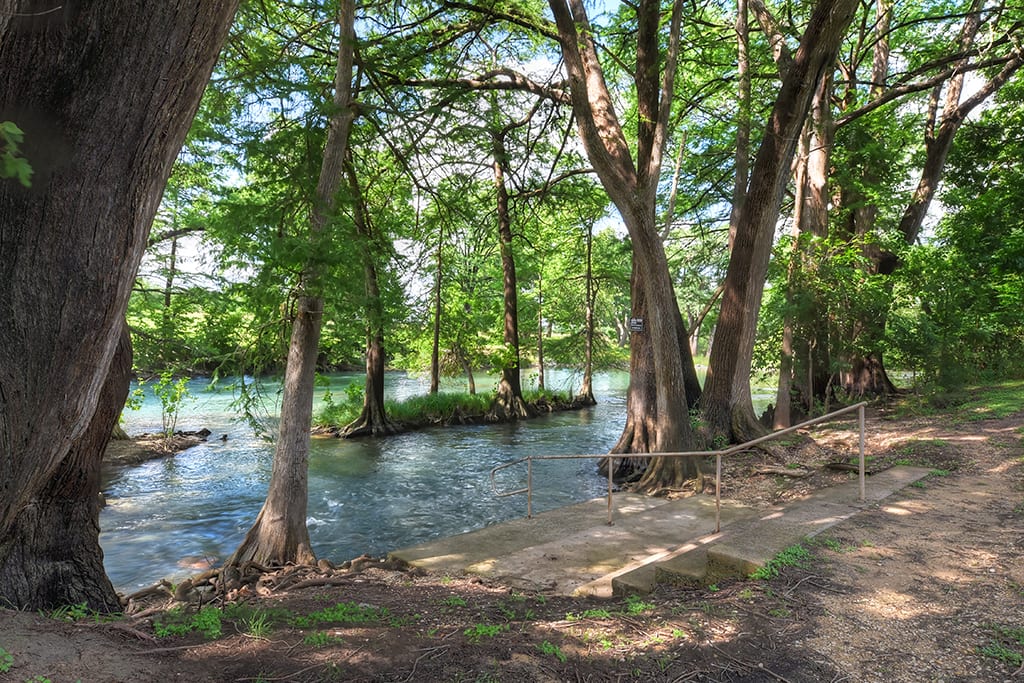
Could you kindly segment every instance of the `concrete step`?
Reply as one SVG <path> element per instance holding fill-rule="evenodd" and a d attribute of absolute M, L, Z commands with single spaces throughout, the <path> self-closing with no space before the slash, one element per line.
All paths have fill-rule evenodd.
<path fill-rule="evenodd" d="M 817 491 L 806 498 L 775 507 L 732 528 L 707 551 L 707 575 L 713 580 L 729 577 L 746 577 L 763 567 L 778 554 L 787 548 L 819 534 L 852 516 L 865 507 L 874 504 L 902 488 L 928 475 L 928 468 L 899 466 L 879 472 L 869 478 L 864 502 L 859 501 L 859 484 L 856 480 Z"/>
<path fill-rule="evenodd" d="M 389 553 L 389 557 L 412 565 L 443 572 L 463 572 L 467 567 L 493 562 L 499 557 L 533 546 L 559 540 L 587 529 L 607 527 L 607 499 L 603 497 L 536 514 L 531 518 L 522 517 L 453 536 L 440 538 L 415 546 L 395 550 Z M 613 515 L 616 520 L 645 512 L 663 505 L 670 501 L 629 493 L 615 493 Z"/>
<path fill-rule="evenodd" d="M 928 468 L 894 467 L 869 477 L 865 502 L 859 502 L 859 485 L 856 480 L 816 492 L 806 498 L 767 510 L 756 511 L 733 501 L 723 501 L 721 510 L 722 532 L 715 533 L 715 501 L 703 495 L 671 501 L 621 492 L 614 495 L 614 524 L 607 525 L 607 499 L 601 498 L 539 514 L 530 519 L 522 518 L 390 553 L 390 557 L 412 565 L 451 574 L 474 573 L 525 589 L 542 590 L 564 595 L 589 595 L 609 597 L 614 594 L 650 592 L 659 581 L 705 586 L 727 576 L 748 576 L 790 546 L 818 534 L 929 473 Z"/>

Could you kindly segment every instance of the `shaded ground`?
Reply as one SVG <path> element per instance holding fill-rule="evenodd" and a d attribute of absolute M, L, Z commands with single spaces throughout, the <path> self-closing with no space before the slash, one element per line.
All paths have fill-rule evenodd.
<path fill-rule="evenodd" d="M 174 618 L 157 611 L 106 623 L 87 618 L 64 622 L 30 613 L 0 612 L 0 680 L 69 682 L 230 681 L 730 681 L 1024 681 L 1024 426 L 1024 411 L 1005 419 L 974 420 L 963 414 L 895 421 L 876 415 L 869 418 L 871 468 L 900 463 L 933 466 L 934 476 L 839 525 L 808 548 L 809 556 L 766 581 L 739 581 L 699 590 L 660 586 L 654 594 L 628 600 L 571 599 L 519 592 L 469 579 L 406 572 L 365 561 L 357 572 L 298 570 L 268 578 L 232 606 Z M 744 456 L 727 469 L 726 495 L 749 501 L 776 502 L 851 475 L 821 468 L 823 464 L 855 453 L 856 433 L 845 426 L 814 430 L 815 443 L 791 443 L 785 463 L 757 453 Z M 198 634 L 155 636 L 182 624 L 222 629 L 218 638 Z M 750 474 L 768 464 L 793 469 L 795 462 L 806 466 L 811 475 Z"/>

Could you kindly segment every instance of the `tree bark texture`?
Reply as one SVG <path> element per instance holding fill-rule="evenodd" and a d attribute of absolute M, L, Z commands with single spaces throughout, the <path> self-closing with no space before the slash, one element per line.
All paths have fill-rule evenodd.
<path fill-rule="evenodd" d="M 103 567 L 103 552 L 99 545 L 99 479 L 102 457 L 128 393 L 131 373 L 132 355 L 130 336 L 124 328 L 89 427 L 73 446 L 49 481 L 19 513 L 7 534 L 0 542 L 0 603 L 42 609 L 85 603 L 89 608 L 103 613 L 119 611 L 122 607 Z"/>
<path fill-rule="evenodd" d="M 631 342 L 631 407 L 619 446 L 658 452 L 676 452 L 690 448 L 692 439 L 686 396 L 686 363 L 692 364 L 688 343 L 681 350 L 678 330 L 684 329 L 656 220 L 656 201 L 678 54 L 682 4 L 674 2 L 666 54 L 661 53 L 660 5 L 654 0 L 642 0 L 637 6 L 637 62 L 634 77 L 638 106 L 637 154 L 634 160 L 607 87 L 582 0 L 548 0 L 555 19 L 571 93 L 571 100 L 584 148 L 610 199 L 618 208 L 632 240 L 634 252 L 634 296 L 643 289 L 643 307 L 633 306 L 633 312 L 643 311 L 645 340 Z"/>
<path fill-rule="evenodd" d="M 252 527 L 227 563 L 233 566 L 252 560 L 262 565 L 307 564 L 315 561 L 306 525 L 308 482 L 308 459 L 315 375 L 323 313 L 323 302 L 317 269 L 313 263 L 307 263 L 299 284 L 299 294 L 296 299 L 282 395 L 279 430 L 267 498 Z M 355 0 L 342 0 L 339 10 L 340 37 L 335 75 L 333 104 L 309 228 L 311 241 L 323 235 L 337 210 L 337 195 L 344 178 L 344 166 L 354 114 L 352 103 L 352 82 L 355 41 Z"/>
<path fill-rule="evenodd" d="M 38 14 L 38 3 L 0 0 L 0 119 L 15 121 L 26 133 L 22 152 L 34 169 L 31 189 L 12 182 L 0 182 L 0 387 L 0 538 L 6 537 L 27 504 L 52 489 L 65 460 L 91 427 L 119 340 L 131 287 L 167 177 L 192 119 L 235 10 L 235 1 L 173 0 L 141 4 L 118 1 L 56 4 L 53 12 Z M 82 562 L 96 564 L 94 584 L 101 583 L 102 566 L 83 554 Z"/>
<path fill-rule="evenodd" d="M 316 563 L 307 530 L 308 458 L 315 373 L 307 369 L 315 366 L 323 309 L 322 299 L 315 297 L 300 297 L 296 302 L 280 408 L 281 424 L 275 447 L 271 476 L 267 497 L 253 525 L 227 564 L 238 565 L 251 561 L 266 566 L 282 566 L 287 563 L 306 564 Z"/>
<path fill-rule="evenodd" d="M 754 415 L 750 388 L 750 380 L 755 332 L 775 228 L 797 138 L 806 118 L 812 97 L 827 70 L 832 69 L 839 46 L 859 4 L 854 0 L 821 0 L 815 6 L 792 63 L 786 71 L 753 166 L 750 183 L 724 283 L 722 305 L 702 400 L 703 421 L 713 437 L 724 436 L 731 441 L 744 442 L 764 431 Z"/>
<path fill-rule="evenodd" d="M 504 142 L 504 132 L 494 132 L 492 136 L 493 167 L 496 196 L 497 228 L 503 279 L 504 340 L 506 355 L 501 370 L 501 375 L 496 395 L 489 412 L 489 419 L 503 421 L 514 420 L 532 416 L 532 411 L 522 397 L 520 374 L 520 340 L 518 326 L 518 287 L 512 242 L 511 219 L 508 194 L 505 178 L 505 169 L 507 154 Z"/>
<path fill-rule="evenodd" d="M 364 197 L 353 164 L 347 162 L 346 167 L 350 193 L 353 199 L 353 216 L 360 253 L 363 264 L 365 300 L 364 304 L 366 335 L 364 401 L 360 416 L 342 431 L 344 437 L 354 437 L 366 435 L 379 436 L 398 432 L 398 427 L 387 416 L 385 408 L 384 380 L 385 376 L 384 313 L 377 274 L 376 262 L 375 235 L 366 209 Z"/>
<path fill-rule="evenodd" d="M 593 223 L 589 223 L 588 227 L 585 245 L 585 267 L 584 280 L 585 284 L 584 305 L 585 314 L 584 331 L 584 366 L 581 386 L 575 398 L 576 402 L 582 405 L 595 405 L 596 401 L 593 391 L 593 357 L 594 329 L 595 325 L 594 314 L 596 295 L 596 286 L 593 275 L 593 260 L 592 256 L 593 238 Z"/>
<path fill-rule="evenodd" d="M 796 310 L 792 304 L 796 291 L 795 277 L 799 271 L 816 270 L 812 247 L 807 240 L 801 240 L 801 235 L 828 236 L 828 219 L 830 154 L 834 143 L 834 129 L 831 113 L 832 78 L 827 74 L 818 86 L 811 105 L 810 116 L 800 140 L 801 152 L 797 155 L 795 179 L 796 194 L 792 251 L 787 274 L 787 299 L 790 311 Z M 797 320 L 794 313 L 788 313 L 783 320 L 782 350 L 779 367 L 779 379 L 773 422 L 774 428 L 785 428 L 792 424 L 791 399 L 797 393 L 808 416 L 816 400 L 824 402 L 830 376 L 830 368 L 827 318 L 819 306 L 811 305 Z"/>

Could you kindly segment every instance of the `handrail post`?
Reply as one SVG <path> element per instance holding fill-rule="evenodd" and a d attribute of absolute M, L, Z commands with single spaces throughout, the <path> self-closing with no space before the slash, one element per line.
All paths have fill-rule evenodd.
<path fill-rule="evenodd" d="M 612 526 L 613 524 L 613 504 L 612 500 L 613 478 L 613 470 L 614 460 L 609 456 L 607 459 L 607 496 L 608 518 L 607 525 Z"/>
<path fill-rule="evenodd" d="M 715 488 L 716 520 L 715 533 L 720 533 L 720 522 L 721 482 L 722 459 L 720 453 L 716 455 L 716 481 Z"/>
<path fill-rule="evenodd" d="M 860 502 L 866 502 L 865 471 L 865 407 L 862 403 L 858 409 L 859 435 L 859 472 Z"/>
<path fill-rule="evenodd" d="M 532 456 L 527 458 L 527 466 L 528 470 L 527 475 L 527 518 L 532 518 Z"/>

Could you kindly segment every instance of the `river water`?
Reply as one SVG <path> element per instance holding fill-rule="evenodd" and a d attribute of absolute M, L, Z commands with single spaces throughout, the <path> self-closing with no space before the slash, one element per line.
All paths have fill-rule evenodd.
<path fill-rule="evenodd" d="M 528 455 L 605 454 L 620 436 L 625 418 L 626 372 L 604 372 L 593 379 L 598 405 L 511 424 L 433 428 L 390 437 L 353 440 L 314 437 L 310 452 L 308 527 L 316 556 L 339 562 L 367 553 L 380 557 L 389 551 L 526 515 L 526 497 L 495 498 L 488 474 L 493 467 Z M 211 391 L 204 380 L 193 380 L 178 420 L 178 430 L 210 429 L 210 440 L 170 458 L 153 460 L 138 466 L 105 466 L 101 486 L 108 504 L 100 513 L 101 539 L 107 573 L 118 590 L 129 592 L 167 577 L 173 580 L 224 561 L 239 544 L 261 508 L 269 482 L 274 445 L 257 436 L 231 405 L 235 398 L 230 390 Z M 542 511 L 603 495 L 607 481 L 596 474 L 596 460 L 559 460 L 534 463 L 534 511 Z M 124 427 L 130 435 L 161 430 L 160 403 L 149 393 L 139 410 L 125 411 Z M 398 373 L 387 374 L 386 395 L 397 400 L 428 391 L 424 380 Z M 580 381 L 567 373 L 547 371 L 547 387 L 577 389 Z M 362 374 L 330 374 L 330 390 L 337 398 L 349 382 L 363 383 Z M 498 485 L 517 489 L 525 483 L 525 467 L 506 470 Z M 490 388 L 489 380 L 480 380 L 477 385 Z M 273 399 L 275 386 L 267 386 Z"/>
<path fill-rule="evenodd" d="M 493 495 L 489 475 L 492 467 L 528 455 L 607 452 L 622 431 L 628 376 L 624 373 L 601 373 L 594 381 L 599 405 L 512 424 L 434 428 L 378 439 L 313 438 L 310 457 L 308 527 L 316 555 L 338 562 L 363 554 L 382 555 L 394 549 L 525 515 L 525 496 L 498 498 Z M 195 380 L 188 385 L 192 397 L 181 407 L 178 429 L 211 429 L 209 440 L 174 457 L 150 461 L 135 467 L 105 467 L 101 486 L 109 504 L 100 512 L 101 540 L 108 575 L 119 590 L 130 591 L 168 577 L 173 579 L 193 572 L 200 564 L 221 562 L 237 547 L 262 506 L 269 480 L 274 445 L 257 436 L 231 405 L 235 397 L 231 391 L 210 391 L 205 380 Z M 549 509 L 601 495 L 607 480 L 598 477 L 594 460 L 548 461 L 534 466 L 534 511 Z M 160 403 L 148 393 L 140 410 L 125 412 L 124 425 L 129 434 L 161 430 Z M 427 391 L 423 380 L 397 373 L 387 374 L 386 395 L 397 398 Z M 362 375 L 329 375 L 333 395 L 340 396 L 346 383 L 363 381 Z M 548 372 L 548 387 L 558 389 L 572 381 L 568 374 Z M 502 486 L 519 487 L 523 480 L 512 477 L 499 480 Z"/>

